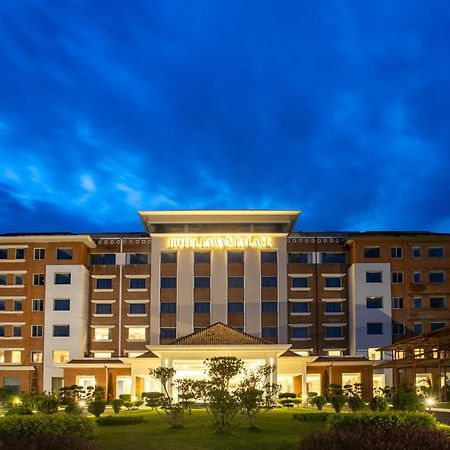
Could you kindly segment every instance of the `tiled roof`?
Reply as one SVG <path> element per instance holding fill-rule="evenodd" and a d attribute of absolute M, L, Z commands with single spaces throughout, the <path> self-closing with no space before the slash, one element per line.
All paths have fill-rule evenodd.
<path fill-rule="evenodd" d="M 319 356 L 314 362 L 314 363 L 323 362 L 337 362 L 335 363 L 343 362 L 347 362 L 352 361 L 357 362 L 368 361 L 367 358 L 363 357 L 353 356 L 330 357 L 324 356 Z"/>
<path fill-rule="evenodd" d="M 115 364 L 123 364 L 123 361 L 120 359 L 111 358 L 107 359 L 102 359 L 90 357 L 91 358 L 79 359 L 75 359 L 71 360 L 66 364 L 102 364 L 102 365 L 114 363 Z"/>
<path fill-rule="evenodd" d="M 262 345 L 273 344 L 270 342 L 265 340 L 234 329 L 220 322 L 218 322 L 210 326 L 186 336 L 177 339 L 168 345 Z"/>

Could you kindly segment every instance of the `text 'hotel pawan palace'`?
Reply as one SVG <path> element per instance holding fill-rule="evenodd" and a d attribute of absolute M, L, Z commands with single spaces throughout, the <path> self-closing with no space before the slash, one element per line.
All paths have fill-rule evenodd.
<path fill-rule="evenodd" d="M 58 234 L 0 234 L 0 386 L 16 391 L 50 391 L 74 384 L 85 386 L 113 384 L 114 396 L 160 390 L 158 382 L 149 376 L 149 369 L 163 365 L 176 368 L 178 377 L 204 378 L 204 359 L 214 356 L 238 356 L 249 368 L 266 363 L 277 364 L 272 378 L 287 391 L 298 393 L 323 392 L 324 382 L 342 384 L 362 382 L 364 397 L 370 397 L 373 388 L 401 381 L 413 383 L 435 375 L 437 369 L 431 358 L 414 371 L 415 381 L 408 368 L 396 368 L 390 353 L 377 350 L 399 340 L 447 327 L 450 316 L 447 302 L 450 295 L 450 235 L 424 232 L 317 233 L 291 231 L 299 211 L 144 211 L 139 213 L 146 233 Z"/>

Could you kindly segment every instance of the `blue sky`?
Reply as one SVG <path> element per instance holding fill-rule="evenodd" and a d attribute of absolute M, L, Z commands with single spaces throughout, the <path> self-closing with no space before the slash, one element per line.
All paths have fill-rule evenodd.
<path fill-rule="evenodd" d="M 303 230 L 349 230 L 406 229 L 450 232 L 450 3 L 441 1 L 225 1 L 47 1 L 0 1 L 0 232 L 37 231 L 141 231 L 137 209 L 248 208 L 302 209 L 303 213 L 298 227 Z"/>

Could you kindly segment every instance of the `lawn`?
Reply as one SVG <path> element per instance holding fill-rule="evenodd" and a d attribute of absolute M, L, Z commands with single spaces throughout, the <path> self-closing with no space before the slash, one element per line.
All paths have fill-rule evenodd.
<path fill-rule="evenodd" d="M 132 412 L 119 414 L 145 414 L 146 423 L 133 425 L 100 427 L 100 434 L 98 441 L 104 449 L 136 450 L 145 449 L 183 450 L 196 449 L 215 449 L 228 450 L 237 449 L 254 450 L 297 449 L 301 438 L 310 432 L 324 427 L 324 423 L 302 423 L 292 419 L 293 409 L 279 409 L 263 413 L 257 418 L 258 431 L 249 430 L 247 423 L 244 421 L 228 435 L 216 434 L 211 422 L 212 418 L 203 410 L 193 410 L 192 415 L 187 415 L 184 429 L 170 429 L 168 424 L 156 412 Z"/>

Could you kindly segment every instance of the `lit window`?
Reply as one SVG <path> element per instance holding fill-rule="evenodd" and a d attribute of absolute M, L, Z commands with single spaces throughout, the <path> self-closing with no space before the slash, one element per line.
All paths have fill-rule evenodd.
<path fill-rule="evenodd" d="M 144 327 L 130 327 L 128 330 L 128 339 L 131 341 L 144 341 L 146 338 L 146 328 Z"/>
<path fill-rule="evenodd" d="M 94 358 L 103 358 L 108 359 L 106 358 L 111 358 L 112 354 L 112 352 L 99 352 L 95 351 L 94 354 Z"/>
<path fill-rule="evenodd" d="M 381 254 L 381 250 L 380 247 L 365 247 L 364 250 L 364 257 L 367 258 L 380 258 Z"/>
<path fill-rule="evenodd" d="M 73 249 L 71 248 L 57 248 L 56 253 L 56 259 L 59 260 L 72 260 L 73 254 Z"/>
<path fill-rule="evenodd" d="M 343 373 L 342 376 L 342 386 L 360 384 L 361 382 L 361 373 Z"/>
<path fill-rule="evenodd" d="M 54 350 L 53 353 L 52 360 L 54 364 L 60 364 L 67 363 L 69 360 L 69 351 L 65 350 Z"/>
<path fill-rule="evenodd" d="M 112 340 L 112 328 L 110 327 L 95 327 L 94 336 L 94 340 L 97 341 L 108 341 Z"/>
<path fill-rule="evenodd" d="M 43 361 L 43 352 L 41 351 L 32 351 L 31 354 L 31 362 L 34 363 L 42 363 Z"/>
<path fill-rule="evenodd" d="M 70 325 L 53 325 L 53 337 L 69 337 L 70 335 Z"/>
<path fill-rule="evenodd" d="M 371 360 L 380 360 L 382 359 L 381 354 L 381 352 L 376 350 L 376 348 L 368 348 L 368 359 Z"/>
<path fill-rule="evenodd" d="M 367 297 L 366 300 L 366 307 L 370 309 L 376 309 L 383 308 L 383 297 Z"/>
<path fill-rule="evenodd" d="M 11 352 L 11 363 L 15 363 L 17 364 L 21 363 L 22 359 L 22 351 L 18 350 L 14 350 L 12 351 Z"/>
<path fill-rule="evenodd" d="M 96 379 L 95 376 L 77 376 L 76 379 L 76 384 L 84 389 L 86 389 L 89 387 L 95 387 L 96 383 Z"/>
<path fill-rule="evenodd" d="M 71 283 L 71 274 L 69 273 L 55 273 L 55 284 L 58 285 L 70 285 Z"/>
<path fill-rule="evenodd" d="M 341 357 L 342 355 L 342 351 L 340 350 L 328 350 L 327 353 L 329 357 Z"/>

